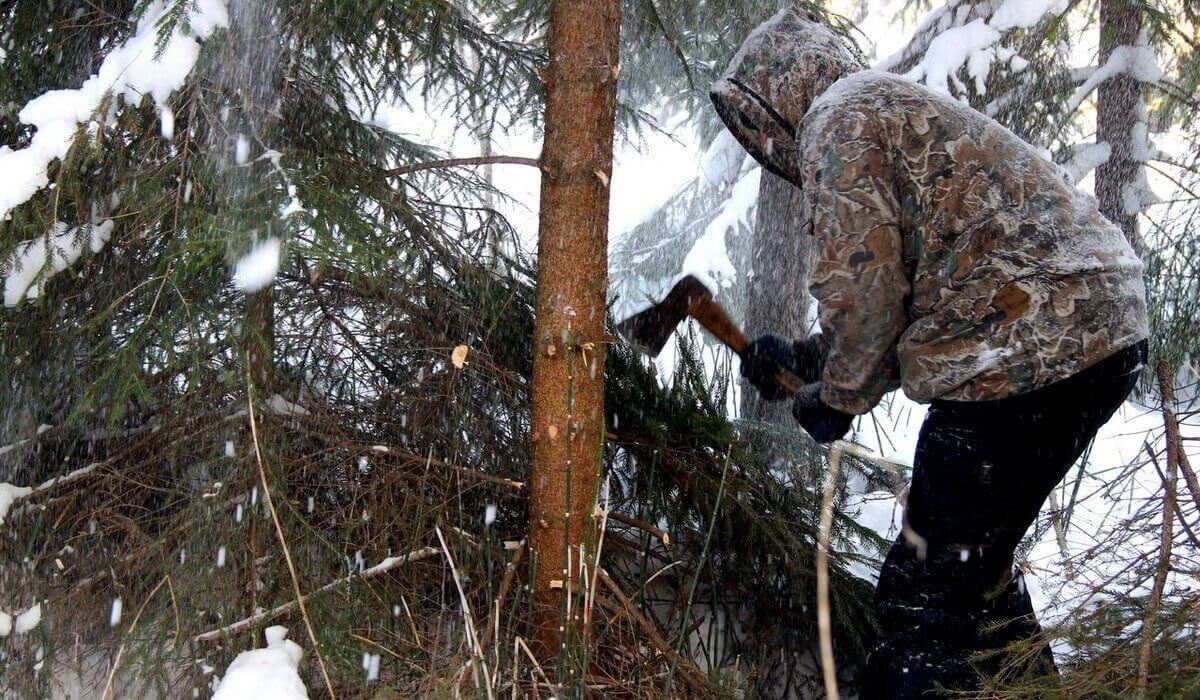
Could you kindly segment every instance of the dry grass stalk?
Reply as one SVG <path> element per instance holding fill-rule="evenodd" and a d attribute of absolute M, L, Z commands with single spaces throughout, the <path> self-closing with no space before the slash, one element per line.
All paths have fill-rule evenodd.
<path fill-rule="evenodd" d="M 497 660 L 496 667 L 497 673 L 499 669 L 499 653 L 498 649 L 501 612 L 517 573 L 520 563 L 527 549 L 523 541 L 516 549 L 506 567 L 505 573 L 501 581 L 498 591 L 492 621 L 485 630 L 480 643 L 481 647 L 486 648 L 494 641 L 496 645 L 495 655 Z"/>
<path fill-rule="evenodd" d="M 684 679 L 698 696 L 704 696 L 710 691 L 704 675 L 690 659 L 682 658 L 677 655 L 670 645 L 661 635 L 657 627 L 644 617 L 633 603 L 606 571 L 599 570 L 599 579 L 618 601 L 619 606 L 599 596 L 596 601 L 615 614 L 626 614 L 640 628 L 657 651 L 673 663 L 677 660 Z"/>
<path fill-rule="evenodd" d="M 610 475 L 606 477 L 605 488 L 605 503 L 602 509 L 597 499 L 595 506 L 595 516 L 600 518 L 599 532 L 592 573 L 585 593 L 587 597 L 584 606 L 584 638 L 590 640 L 590 635 L 592 615 L 592 610 L 596 597 L 598 575 L 601 568 L 600 563 L 610 510 L 609 493 L 609 483 Z M 581 556 L 583 553 L 581 544 Z"/>
<path fill-rule="evenodd" d="M 256 460 L 266 503 L 270 512 L 277 536 L 284 553 L 293 586 L 296 602 L 299 607 L 317 660 L 330 697 L 337 697 L 324 660 L 306 607 L 295 567 L 278 514 L 275 508 L 269 486 L 259 438 L 253 400 L 253 392 L 251 388 L 248 392 L 248 409 Z M 249 375 L 247 375 L 247 387 L 252 387 Z"/>
<path fill-rule="evenodd" d="M 115 698 L 114 680 L 129 638 L 131 637 L 139 622 L 146 607 L 164 584 L 169 582 L 169 577 L 165 575 L 149 593 L 139 608 L 122 643 L 118 649 L 107 677 L 105 687 L 101 696 L 103 700 L 111 700 Z"/>
<path fill-rule="evenodd" d="M 818 622 L 819 641 L 822 671 L 826 693 L 829 698 L 839 698 L 836 666 L 833 652 L 832 637 L 831 608 L 829 597 L 829 563 L 830 537 L 833 521 L 833 503 L 840 471 L 841 462 L 847 443 L 838 440 L 830 451 L 828 468 L 822 503 L 818 548 L 816 553 Z"/>
<path fill-rule="evenodd" d="M 439 526 L 435 531 L 452 574 L 460 599 L 467 636 L 474 655 L 472 662 L 477 658 L 482 674 L 483 684 L 488 700 L 494 700 L 494 694 L 490 683 L 491 675 L 488 669 L 487 661 L 474 624 L 473 615 L 468 598 L 465 593 L 457 567 L 446 543 Z M 470 661 L 464 668 L 464 672 L 471 666 Z"/>
<path fill-rule="evenodd" d="M 523 652 L 530 661 L 545 685 L 561 692 L 561 688 L 550 682 L 540 664 L 531 651 L 523 639 L 519 635 L 514 638 L 514 655 L 513 698 L 517 697 L 517 689 L 519 686 L 519 655 L 515 653 L 518 648 Z"/>

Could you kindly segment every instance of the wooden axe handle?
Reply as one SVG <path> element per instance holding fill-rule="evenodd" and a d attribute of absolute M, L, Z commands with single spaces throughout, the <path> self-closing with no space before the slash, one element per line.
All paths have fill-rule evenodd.
<path fill-rule="evenodd" d="M 686 312 L 716 338 L 740 356 L 742 356 L 748 344 L 748 339 L 719 303 L 706 295 L 693 298 Z M 804 385 L 800 378 L 782 367 L 776 377 L 780 384 L 792 395 L 797 394 Z"/>
<path fill-rule="evenodd" d="M 693 297 L 686 313 L 697 320 L 702 327 L 740 356 L 748 344 L 748 340 L 737 325 L 728 315 L 722 306 L 706 295 L 698 297 Z"/>

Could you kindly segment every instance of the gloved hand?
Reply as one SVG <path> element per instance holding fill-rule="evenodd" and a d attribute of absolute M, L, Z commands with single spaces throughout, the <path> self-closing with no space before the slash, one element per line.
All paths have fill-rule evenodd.
<path fill-rule="evenodd" d="M 820 443 L 827 443 L 842 438 L 850 429 L 854 416 L 840 411 L 826 404 L 820 396 L 824 382 L 816 382 L 807 385 L 797 394 L 793 404 L 792 412 L 795 419 L 814 440 Z"/>
<path fill-rule="evenodd" d="M 821 335 L 817 334 L 803 341 L 791 342 L 768 333 L 750 342 L 743 353 L 741 363 L 741 375 L 756 387 L 763 398 L 769 401 L 779 401 L 787 398 L 791 394 L 778 382 L 777 375 L 780 368 L 786 369 L 806 384 L 818 380 L 825 361 L 826 349 Z"/>

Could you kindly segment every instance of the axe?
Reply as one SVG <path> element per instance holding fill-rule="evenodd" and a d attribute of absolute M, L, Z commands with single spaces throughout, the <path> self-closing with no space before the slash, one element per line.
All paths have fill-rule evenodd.
<path fill-rule="evenodd" d="M 617 332 L 628 342 L 652 357 L 657 357 L 677 326 L 687 317 L 691 317 L 722 343 L 742 357 L 748 343 L 746 337 L 719 303 L 715 302 L 708 287 L 693 275 L 687 275 L 678 281 L 661 301 L 617 324 Z M 791 394 L 797 393 L 805 384 L 800 378 L 781 367 L 776 379 Z"/>

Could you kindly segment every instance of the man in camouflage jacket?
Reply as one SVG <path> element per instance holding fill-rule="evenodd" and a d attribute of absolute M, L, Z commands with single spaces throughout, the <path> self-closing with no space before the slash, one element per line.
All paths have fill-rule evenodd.
<path fill-rule="evenodd" d="M 750 344 L 742 372 L 769 400 L 787 395 L 773 378 L 781 364 L 811 383 L 794 399 L 793 414 L 814 438 L 825 443 L 847 433 L 854 416 L 869 412 L 887 391 L 901 387 L 910 398 L 931 405 L 917 449 L 907 509 L 908 523 L 929 547 L 921 553 L 901 540 L 894 545 L 881 572 L 876 598 L 883 638 L 870 659 L 863 683 L 866 696 L 901 697 L 939 687 L 979 688 L 981 675 L 1001 671 L 1002 656 L 980 660 L 981 652 L 1037 636 L 1038 628 L 1019 574 L 1012 570 L 1013 552 L 1047 495 L 1131 390 L 1144 357 L 1147 322 L 1141 263 L 1118 227 L 1103 218 L 1093 197 L 1073 187 L 1053 163 L 995 121 L 952 99 L 899 76 L 862 69 L 842 40 L 799 10 L 785 10 L 753 32 L 711 91 L 719 115 L 738 140 L 763 166 L 804 190 L 804 231 L 819 238 L 820 252 L 810 290 L 819 303 L 822 334 L 791 344 L 769 335 Z M 1049 651 L 1042 651 L 1043 671 L 1054 668 Z"/>

